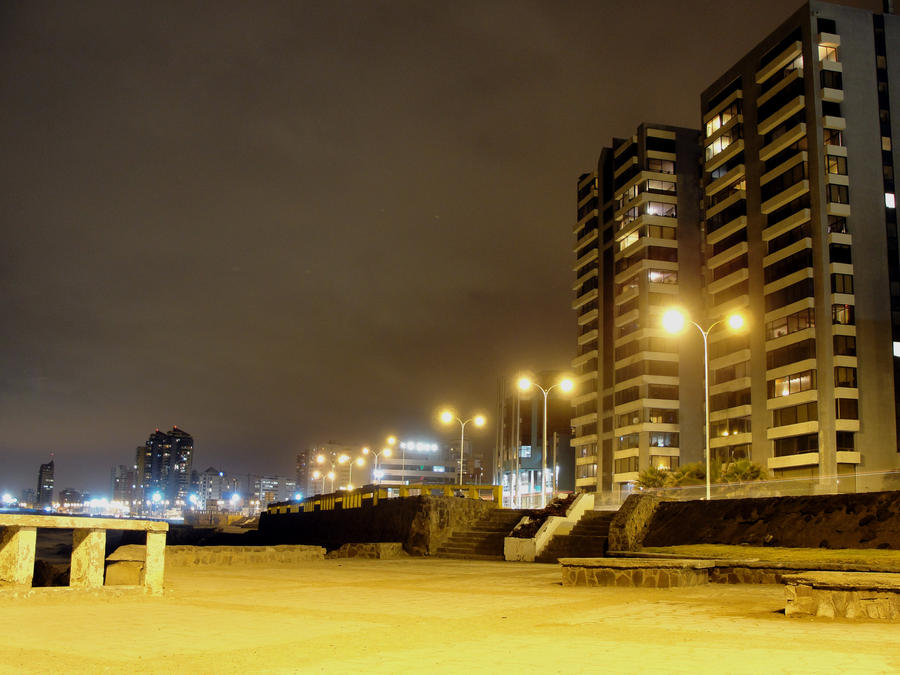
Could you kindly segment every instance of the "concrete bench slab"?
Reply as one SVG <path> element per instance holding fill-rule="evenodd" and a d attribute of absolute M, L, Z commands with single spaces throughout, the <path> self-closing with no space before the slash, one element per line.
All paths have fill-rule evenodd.
<path fill-rule="evenodd" d="M 709 572 L 714 566 L 714 562 L 709 560 L 683 559 L 653 559 L 567 558 L 559 559 L 562 569 L 562 585 L 567 586 L 585 585 L 590 586 L 608 586 L 661 588 L 695 586 L 708 583 Z"/>
<path fill-rule="evenodd" d="M 73 529 L 73 547 L 70 566 L 70 587 L 85 589 L 103 588 L 104 582 L 104 558 L 107 529 L 146 531 L 145 555 L 140 583 L 148 593 L 160 594 L 163 590 L 166 533 L 168 529 L 167 522 L 134 519 L 102 518 L 48 514 L 0 514 L 0 586 L 31 588 L 32 584 L 36 544 L 36 529 Z"/>
<path fill-rule="evenodd" d="M 790 616 L 814 616 L 831 618 L 900 620 L 900 574 L 889 573 L 815 571 L 782 576 L 785 586 L 785 615 Z"/>

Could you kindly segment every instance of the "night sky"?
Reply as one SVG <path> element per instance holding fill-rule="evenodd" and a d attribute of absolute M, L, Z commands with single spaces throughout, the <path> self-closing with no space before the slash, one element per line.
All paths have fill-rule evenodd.
<path fill-rule="evenodd" d="M 570 308 L 575 182 L 613 136 L 630 136 L 642 120 L 697 127 L 700 91 L 800 6 L 798 2 L 652 1 L 258 2 L 6 2 L 0 4 L 0 162 L 2 243 L 0 250 L 0 489 L 35 487 L 38 465 L 55 452 L 57 486 L 106 492 L 111 465 L 134 462 L 134 450 L 157 427 L 181 426 L 195 436 L 195 468 L 293 475 L 295 451 L 324 441 L 377 445 L 389 433 L 451 439 L 459 430 L 442 431 L 433 424 L 434 409 L 447 402 L 496 417 L 497 378 L 520 369 L 565 369 L 574 354 L 575 316 Z M 493 447 L 495 429 L 475 434 L 481 447 Z M 879 0 L 843 3 L 878 11 Z"/>

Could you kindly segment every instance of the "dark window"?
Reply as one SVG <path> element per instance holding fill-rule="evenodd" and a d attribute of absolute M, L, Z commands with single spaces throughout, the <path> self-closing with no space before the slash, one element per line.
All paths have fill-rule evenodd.
<path fill-rule="evenodd" d="M 831 274 L 831 289 L 833 293 L 853 294 L 853 276 L 846 274 Z"/>
<path fill-rule="evenodd" d="M 808 359 L 814 359 L 816 355 L 815 339 L 808 339 L 774 350 L 767 352 L 766 357 L 767 365 L 767 369 L 772 369 Z"/>
<path fill-rule="evenodd" d="M 773 292 L 765 296 L 765 301 L 766 311 L 768 312 L 808 297 L 814 297 L 814 287 L 812 278 L 805 278 L 791 285 Z"/>
<path fill-rule="evenodd" d="M 855 336 L 847 335 L 833 335 L 834 353 L 836 355 L 849 356 L 856 356 L 856 340 Z"/>
<path fill-rule="evenodd" d="M 858 401 L 855 399 L 839 399 L 841 398 L 835 400 L 836 417 L 839 419 L 859 419 L 858 414 Z"/>
<path fill-rule="evenodd" d="M 836 431 L 836 449 L 839 451 L 855 451 L 855 436 L 853 432 L 841 431 Z"/>
<path fill-rule="evenodd" d="M 800 240 L 811 236 L 809 223 L 805 223 L 772 239 L 768 243 L 768 248 L 767 253 L 771 254 L 788 246 Z"/>
<path fill-rule="evenodd" d="M 850 245 L 842 244 L 833 244 L 835 243 L 829 245 L 829 256 L 830 262 L 835 263 L 852 264 L 851 249 Z"/>
<path fill-rule="evenodd" d="M 787 257 L 773 263 L 766 267 L 764 271 L 764 276 L 766 284 L 803 269 L 812 267 L 813 263 L 812 258 L 812 252 L 810 248 L 805 248 Z"/>
<path fill-rule="evenodd" d="M 667 139 L 648 135 L 646 138 L 646 149 L 649 151 L 658 151 L 675 154 L 676 150 L 676 146 L 675 139 Z"/>
<path fill-rule="evenodd" d="M 843 89 L 842 80 L 842 73 L 823 69 L 820 75 L 820 83 L 823 88 Z"/>
<path fill-rule="evenodd" d="M 650 384 L 648 387 L 647 397 L 653 399 L 664 399 L 677 400 L 679 397 L 679 387 L 675 385 Z"/>
<path fill-rule="evenodd" d="M 712 248 L 713 255 L 717 255 L 742 242 L 747 242 L 747 233 L 746 228 L 742 228 L 714 244 Z"/>
<path fill-rule="evenodd" d="M 819 33 L 826 33 L 835 34 L 837 33 L 836 24 L 835 20 L 821 17 L 817 18 L 817 29 Z"/>
<path fill-rule="evenodd" d="M 839 366 L 834 367 L 834 383 L 835 387 L 842 387 L 857 388 L 857 371 L 855 367 Z"/>
<path fill-rule="evenodd" d="M 811 402 L 774 410 L 772 414 L 773 422 L 773 426 L 784 426 L 792 424 L 803 423 L 817 420 L 817 402 Z"/>
<path fill-rule="evenodd" d="M 777 457 L 787 456 L 818 451 L 818 434 L 810 434 L 806 435 L 776 439 L 774 442 L 774 455 Z"/>

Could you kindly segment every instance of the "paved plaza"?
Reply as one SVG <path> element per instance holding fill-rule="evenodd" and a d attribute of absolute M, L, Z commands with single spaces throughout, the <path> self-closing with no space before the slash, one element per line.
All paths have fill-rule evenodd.
<path fill-rule="evenodd" d="M 398 560 L 326 560 L 291 566 L 207 566 L 169 569 L 163 598 L 107 593 L 79 594 L 48 588 L 29 598 L 0 597 L 0 672 L 331 673 L 592 673 L 615 672 L 706 673 L 900 673 L 900 627 L 897 623 L 785 618 L 783 587 L 774 585 L 718 585 L 672 589 L 561 587 L 558 565 L 406 558 Z"/>

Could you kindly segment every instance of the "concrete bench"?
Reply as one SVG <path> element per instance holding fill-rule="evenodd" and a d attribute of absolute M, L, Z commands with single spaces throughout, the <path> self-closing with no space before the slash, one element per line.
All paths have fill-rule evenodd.
<path fill-rule="evenodd" d="M 580 558 L 562 558 L 558 561 L 562 567 L 562 585 L 567 586 L 585 585 L 592 586 L 646 587 L 657 588 L 681 587 L 707 584 L 710 569 L 714 568 L 714 562 L 709 560 L 673 559 L 642 559 Z"/>
<path fill-rule="evenodd" d="M 73 529 L 73 546 L 70 571 L 70 588 L 95 588 L 104 586 L 104 565 L 107 530 L 130 530 L 146 532 L 146 555 L 141 582 L 146 592 L 158 594 L 163 590 L 166 533 L 168 529 L 168 523 L 159 521 L 57 515 L 25 514 L 0 514 L 0 585 L 31 588 L 35 560 L 36 534 L 37 528 Z"/>
<path fill-rule="evenodd" d="M 791 616 L 841 617 L 851 619 L 900 619 L 900 573 L 816 571 L 783 576 L 786 597 L 785 614 Z"/>

